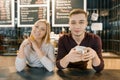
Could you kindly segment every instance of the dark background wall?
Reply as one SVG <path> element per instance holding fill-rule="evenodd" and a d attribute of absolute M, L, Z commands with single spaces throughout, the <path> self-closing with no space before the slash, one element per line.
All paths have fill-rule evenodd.
<path fill-rule="evenodd" d="M 120 0 L 87 0 L 87 10 L 89 13 L 88 17 L 89 25 L 87 26 L 91 27 L 91 23 L 96 22 L 102 22 L 103 24 L 103 30 L 101 31 L 97 31 L 97 33 L 96 34 L 100 36 L 102 40 L 103 44 L 103 51 L 107 52 L 107 51 L 111 52 L 115 52 L 116 54 L 120 54 Z M 23 36 L 29 35 L 31 30 L 31 27 L 20 28 L 16 26 L 18 25 L 16 24 L 15 23 L 15 27 L 9 28 L 0 28 L 0 54 L 12 55 L 12 53 L 16 53 L 16 50 L 18 50 L 20 44 L 23 39 Z M 55 32 L 57 34 L 61 32 L 62 31 L 62 27 L 52 27 L 52 20 L 50 21 L 51 23 L 51 31 Z M 92 21 L 91 19 L 91 15 L 93 12 L 97 12 L 98 11 L 99 16 L 97 21 Z M 15 18 L 17 18 L 17 0 L 15 0 Z M 66 32 L 69 32 L 69 28 L 67 27 L 65 27 Z M 91 32 L 93 32 L 89 27 L 88 31 Z M 51 8 L 52 8 L 50 4 L 50 10 Z M 52 13 L 51 9 L 50 12 L 52 14 Z M 51 14 L 50 18 L 52 17 L 52 15 Z M 52 4 L 52 2 L 49 3 Z"/>

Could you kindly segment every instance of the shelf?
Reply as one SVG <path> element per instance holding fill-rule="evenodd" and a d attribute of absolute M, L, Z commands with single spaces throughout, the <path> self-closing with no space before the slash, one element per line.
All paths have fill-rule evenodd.
<path fill-rule="evenodd" d="M 1 55 L 5 56 L 9 56 L 7 55 L 12 56 L 16 56 L 18 54 L 14 53 L 5 53 Z"/>

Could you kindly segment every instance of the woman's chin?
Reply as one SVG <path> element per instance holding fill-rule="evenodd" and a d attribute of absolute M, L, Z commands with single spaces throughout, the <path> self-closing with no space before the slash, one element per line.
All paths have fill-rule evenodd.
<path fill-rule="evenodd" d="M 35 37 L 35 41 L 36 40 L 42 39 L 42 37 Z"/>

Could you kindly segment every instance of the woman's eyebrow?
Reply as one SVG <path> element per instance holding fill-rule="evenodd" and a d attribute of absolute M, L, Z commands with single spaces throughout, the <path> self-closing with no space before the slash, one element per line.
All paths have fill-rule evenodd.
<path fill-rule="evenodd" d="M 34 25 L 37 27 L 38 27 L 38 25 Z"/>

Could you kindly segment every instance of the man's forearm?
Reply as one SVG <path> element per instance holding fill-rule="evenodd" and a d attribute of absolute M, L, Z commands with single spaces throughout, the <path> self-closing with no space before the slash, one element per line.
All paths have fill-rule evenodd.
<path fill-rule="evenodd" d="M 60 65 L 64 68 L 66 68 L 67 67 L 69 63 L 68 56 L 66 55 L 65 57 L 60 60 Z"/>
<path fill-rule="evenodd" d="M 95 66 L 99 66 L 100 64 L 100 60 L 98 56 L 96 56 L 96 57 L 92 59 L 92 65 Z"/>

